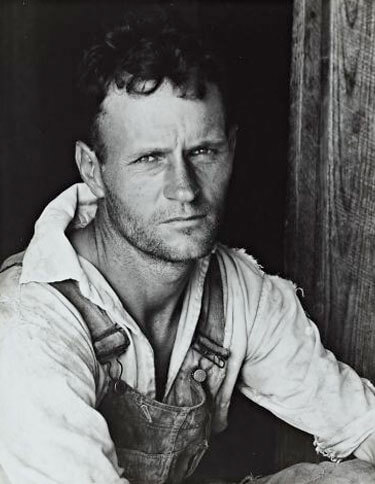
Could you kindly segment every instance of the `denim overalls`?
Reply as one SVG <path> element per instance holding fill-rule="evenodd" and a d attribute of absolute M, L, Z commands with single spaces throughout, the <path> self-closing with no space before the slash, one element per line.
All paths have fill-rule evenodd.
<path fill-rule="evenodd" d="M 96 356 L 100 364 L 108 366 L 107 392 L 97 408 L 107 421 L 112 440 L 115 443 L 119 464 L 124 470 L 124 476 L 133 484 L 161 484 L 179 483 L 192 474 L 207 448 L 215 409 L 214 398 L 224 378 L 229 351 L 223 347 L 225 321 L 223 307 L 223 292 L 219 265 L 216 256 L 212 255 L 205 282 L 202 306 L 194 338 L 170 391 L 161 402 L 148 398 L 132 388 L 121 379 L 122 367 L 118 357 L 128 349 L 129 341 L 125 331 L 114 323 L 103 310 L 82 296 L 75 282 L 67 281 L 52 283 L 80 312 L 90 330 Z"/>

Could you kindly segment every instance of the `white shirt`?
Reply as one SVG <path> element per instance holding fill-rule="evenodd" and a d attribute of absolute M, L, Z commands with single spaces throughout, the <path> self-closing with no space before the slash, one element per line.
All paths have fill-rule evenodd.
<path fill-rule="evenodd" d="M 105 421 L 96 408 L 103 394 L 105 371 L 96 360 L 88 328 L 78 311 L 48 283 L 66 279 L 77 280 L 83 295 L 107 311 L 111 319 L 127 331 L 131 344 L 122 358 L 124 370 L 123 379 L 141 393 L 155 398 L 154 358 L 152 347 L 102 275 L 85 259 L 77 255 L 65 234 L 68 225 L 85 226 L 95 216 L 96 199 L 84 184 L 76 184 L 64 192 L 47 206 L 35 226 L 35 233 L 25 253 L 22 267 L 12 267 L 0 273 L 0 464 L 9 482 L 17 484 L 79 484 L 94 483 L 107 484 L 128 483 L 117 464 L 116 452 Z M 242 250 L 232 250 L 218 244 L 216 250 L 223 280 L 226 325 L 224 344 L 231 351 L 226 376 L 217 398 L 225 413 L 235 384 L 249 398 L 291 424 L 316 436 L 316 449 L 334 459 L 348 456 L 375 431 L 375 391 L 371 383 L 361 378 L 348 366 L 336 360 L 332 353 L 322 347 L 317 328 L 306 316 L 298 300 L 294 284 L 275 276 L 266 275 L 252 258 Z M 209 256 L 198 261 L 185 293 L 175 344 L 171 358 L 166 388 L 168 392 L 190 345 L 200 310 L 203 287 Z M 360 447 L 372 445 L 373 436 Z"/>

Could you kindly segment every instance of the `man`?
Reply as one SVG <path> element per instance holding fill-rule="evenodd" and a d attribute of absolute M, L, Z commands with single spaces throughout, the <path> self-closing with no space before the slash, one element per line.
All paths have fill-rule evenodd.
<path fill-rule="evenodd" d="M 35 234 L 25 252 L 9 258 L 3 265 L 0 281 L 0 382 L 0 462 L 6 483 L 179 483 L 191 476 L 207 447 L 211 432 L 224 430 L 234 385 L 247 396 L 294 426 L 314 434 L 316 450 L 336 462 L 351 454 L 375 464 L 375 392 L 372 386 L 322 347 L 316 327 L 305 316 L 291 283 L 264 273 L 249 255 L 220 245 L 216 240 L 234 155 L 236 127 L 229 101 L 230 90 L 214 53 L 189 30 L 165 16 L 142 20 L 134 17 L 111 31 L 85 54 L 80 83 L 88 126 L 76 144 L 76 162 L 84 183 L 69 188 L 46 207 L 35 227 Z M 356 459 L 347 463 L 297 466 L 258 482 L 375 482 L 373 466 Z M 355 481 L 342 480 L 352 472 Z"/>

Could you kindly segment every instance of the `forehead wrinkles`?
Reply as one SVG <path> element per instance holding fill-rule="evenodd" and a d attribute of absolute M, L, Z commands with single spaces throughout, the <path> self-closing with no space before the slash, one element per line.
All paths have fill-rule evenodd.
<path fill-rule="evenodd" d="M 179 139 L 191 143 L 200 138 L 223 135 L 225 131 L 223 106 L 217 90 L 208 88 L 206 97 L 202 100 L 182 98 L 177 95 L 171 86 L 165 85 L 151 95 L 143 96 L 128 95 L 124 90 L 120 91 L 112 89 L 103 102 L 102 113 L 99 119 L 99 125 L 103 135 L 104 141 L 110 145 L 119 145 L 126 149 L 131 149 L 132 144 L 173 142 L 177 143 Z"/>

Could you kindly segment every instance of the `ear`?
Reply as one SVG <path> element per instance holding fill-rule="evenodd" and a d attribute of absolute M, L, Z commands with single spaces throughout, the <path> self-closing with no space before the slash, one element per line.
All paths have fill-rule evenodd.
<path fill-rule="evenodd" d="M 88 186 L 95 196 L 102 199 L 104 196 L 104 185 L 103 183 L 101 169 L 99 161 L 94 151 L 89 148 L 87 144 L 81 141 L 77 141 L 75 149 L 75 160 L 82 179 Z"/>

